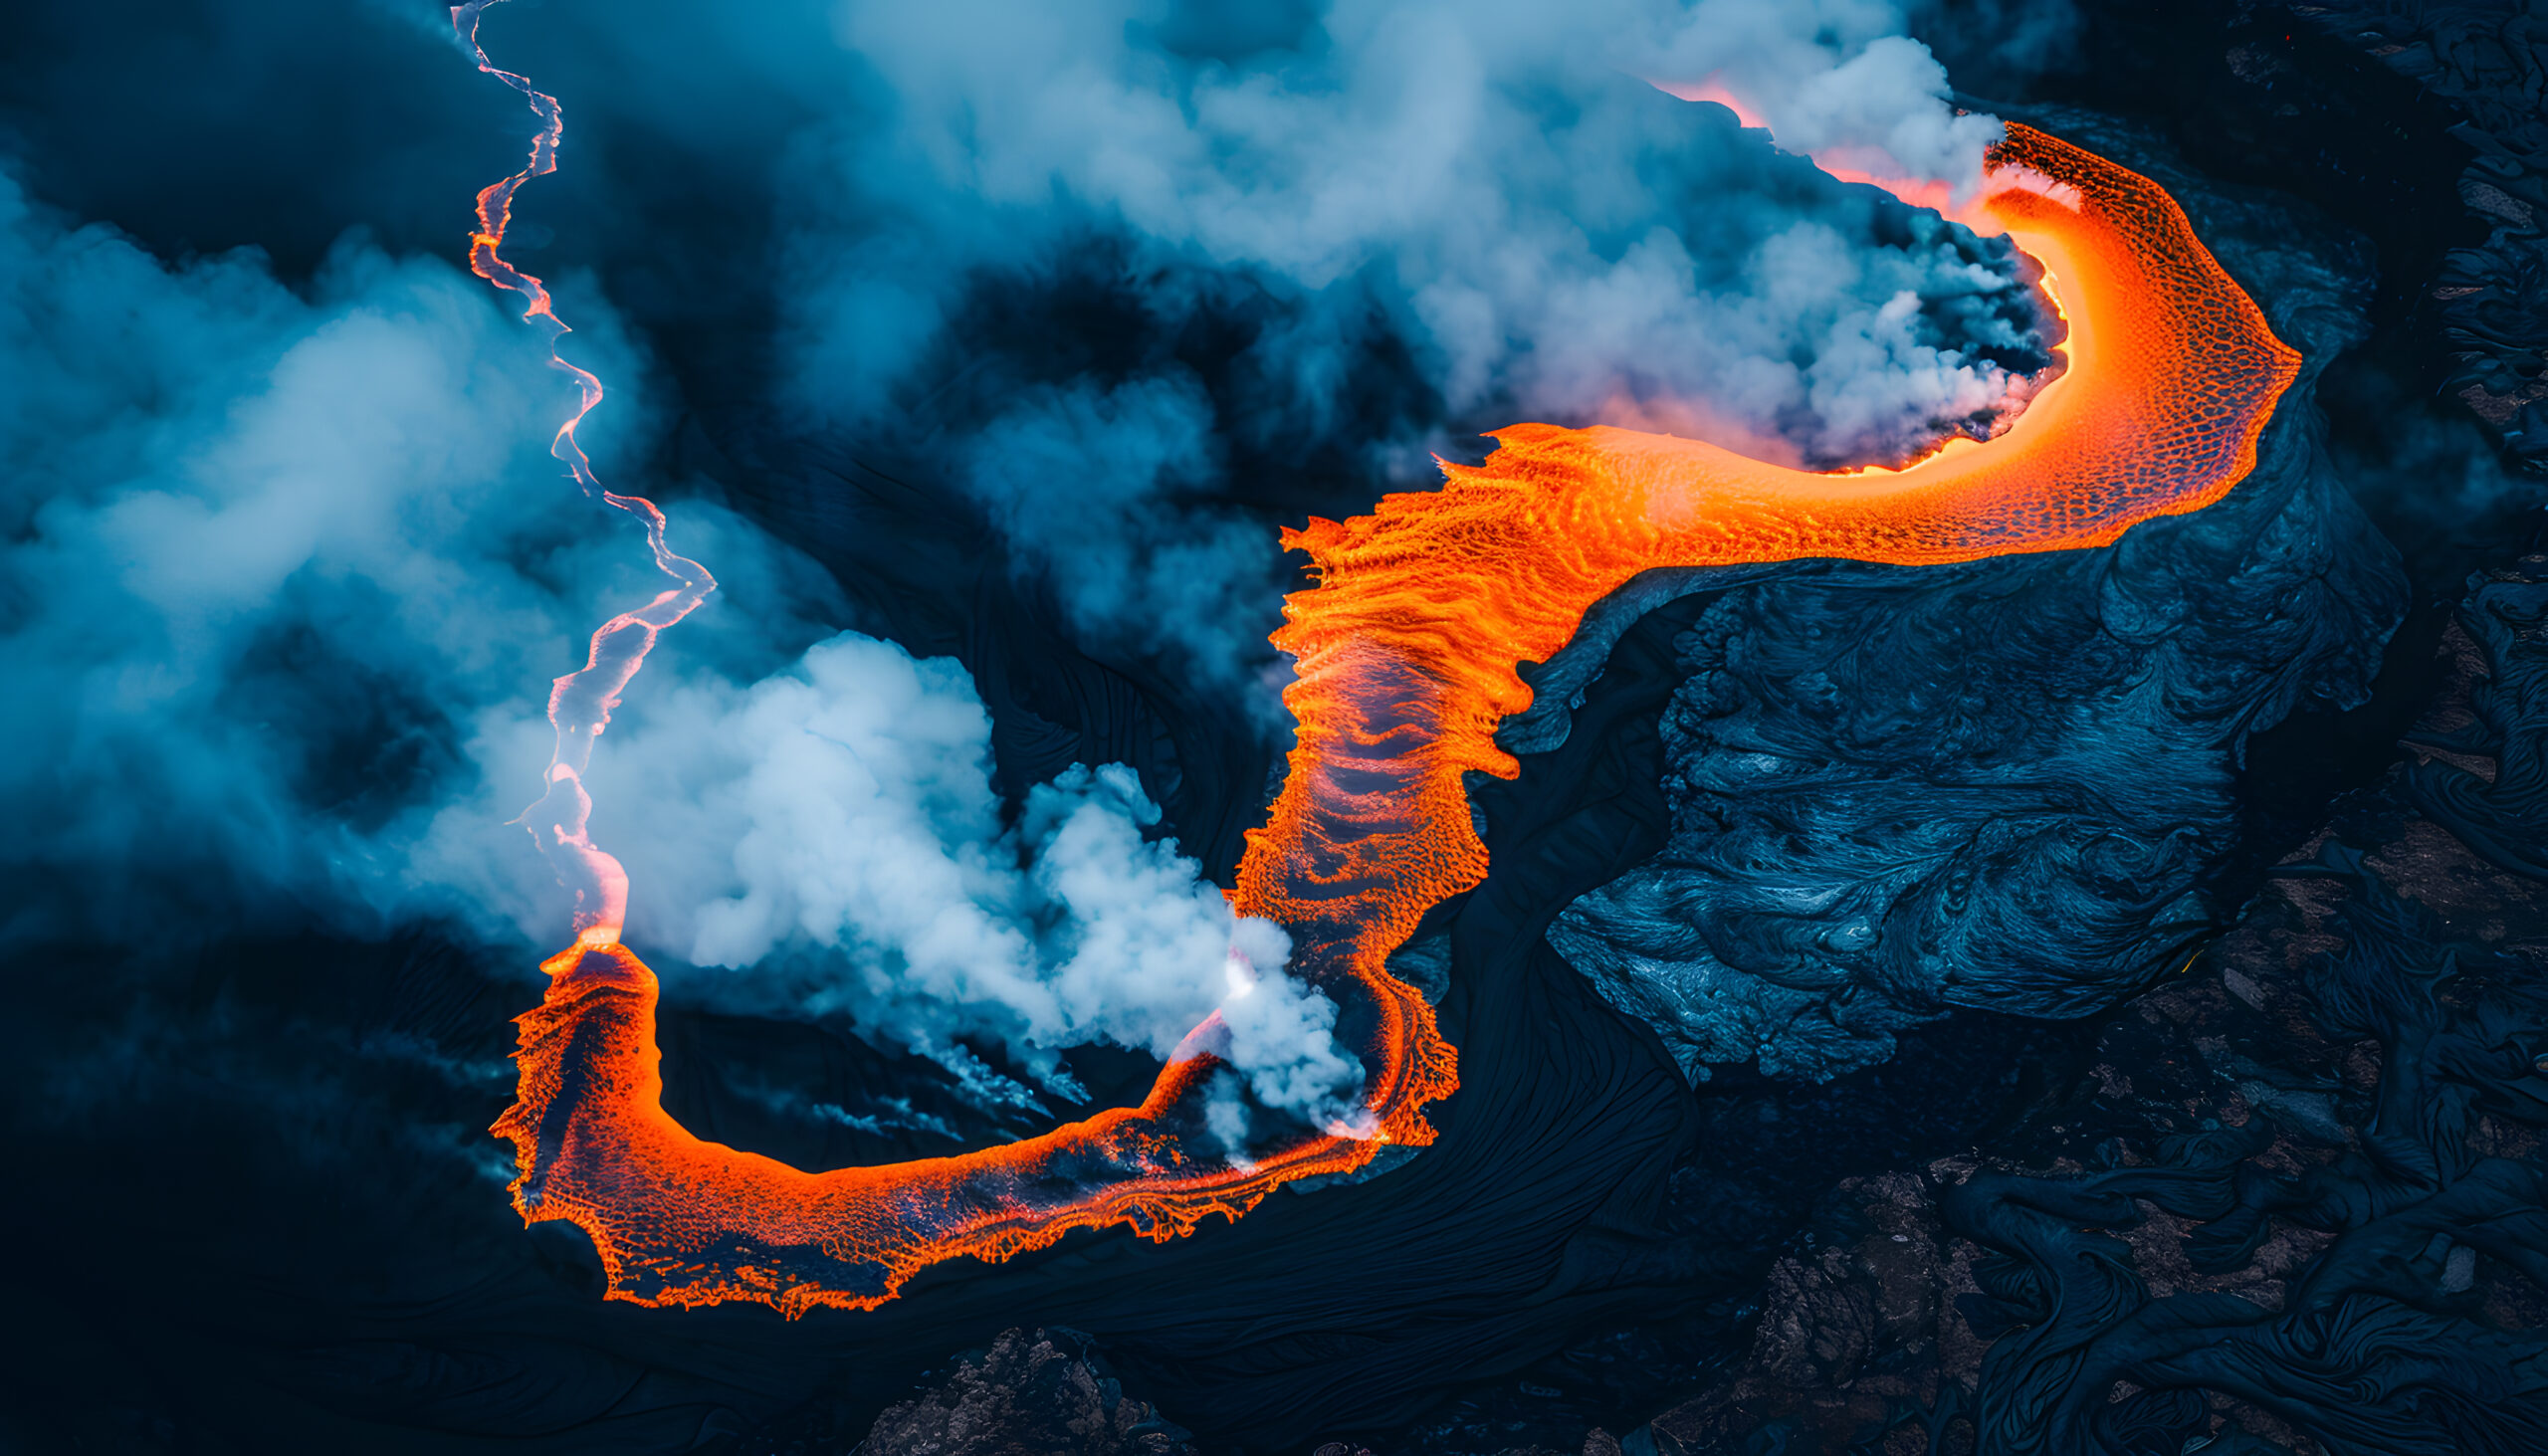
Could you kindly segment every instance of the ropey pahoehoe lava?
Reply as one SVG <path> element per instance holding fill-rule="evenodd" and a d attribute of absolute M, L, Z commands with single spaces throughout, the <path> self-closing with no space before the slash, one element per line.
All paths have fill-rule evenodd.
<path fill-rule="evenodd" d="M 1608 427 L 1511 426 L 1482 467 L 1446 465 L 1442 490 L 1386 496 L 1370 515 L 1285 533 L 1315 564 L 1318 586 L 1291 596 L 1275 643 L 1298 663 L 1284 700 L 1299 728 L 1285 783 L 1240 863 L 1235 908 L 1280 922 L 1295 939 L 1294 970 L 1347 1003 L 1365 1069 L 1364 1119 L 1233 1155 L 1205 1130 L 1201 1091 L 1216 1065 L 1214 1021 L 1195 1029 L 1144 1101 L 1004 1146 L 891 1165 L 812 1171 L 695 1138 L 662 1109 L 654 973 L 621 941 L 627 878 L 585 835 L 584 758 L 654 640 L 715 589 L 708 572 L 665 546 L 663 515 L 645 500 L 602 493 L 572 435 L 601 385 L 573 367 L 582 399 L 555 446 L 585 489 L 641 519 L 670 589 L 596 631 L 586 667 L 559 680 L 549 706 L 558 740 L 543 799 L 524 817 L 577 900 L 577 941 L 548 960 L 544 1001 L 520 1019 L 518 1102 L 495 1126 L 518 1149 L 514 1200 L 527 1220 L 567 1220 L 592 1237 L 616 1298 L 674 1306 L 756 1300 L 794 1316 L 817 1306 L 876 1307 L 921 1268 L 961 1254 L 994 1261 L 1083 1229 L 1123 1224 L 1159 1241 L 1186 1233 L 1210 1213 L 1238 1218 L 1282 1182 L 1361 1168 L 1384 1145 L 1430 1143 L 1425 1107 L 1457 1090 L 1456 1058 L 1425 1000 L 1385 966 L 1429 907 L 1483 880 L 1487 856 L 1468 816 L 1463 773 L 1516 771 L 1492 733 L 1531 700 L 1516 667 L 1554 655 L 1592 605 L 1644 569 L 1835 557 L 1908 566 L 2108 544 L 2139 520 L 2211 505 L 2251 469 L 2260 432 L 2299 365 L 2157 183 L 2041 132 L 2012 123 L 1956 218 L 2001 233 L 2039 264 L 2068 323 L 2064 369 L 1997 439 L 1957 440 L 1903 469 L 1818 474 L 1765 464 L 1705 443 Z M 544 123 L 527 169 L 483 191 L 472 266 L 527 300 L 526 316 L 561 333 L 541 285 L 500 257 L 514 190 L 553 168 L 559 106 L 476 49 L 476 0 L 452 14 L 482 68 L 526 95 Z"/>

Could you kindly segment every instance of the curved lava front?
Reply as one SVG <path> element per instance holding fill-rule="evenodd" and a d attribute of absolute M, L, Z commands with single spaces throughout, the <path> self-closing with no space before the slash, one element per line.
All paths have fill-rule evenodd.
<path fill-rule="evenodd" d="M 1443 490 L 1385 497 L 1371 515 L 1285 533 L 1314 559 L 1319 585 L 1290 597 L 1275 643 L 1298 660 L 1285 702 L 1299 725 L 1286 782 L 1239 864 L 1236 908 L 1282 922 L 1296 941 L 1295 969 L 1345 1000 L 1367 1073 L 1368 1137 L 1305 1133 L 1238 1165 L 1201 1127 L 1210 1022 L 1169 1063 L 1146 1101 L 1023 1142 L 939 1159 L 813 1172 L 695 1138 L 662 1110 L 654 974 L 617 939 L 617 905 L 578 921 L 579 942 L 548 960 L 544 1001 L 520 1019 L 519 1100 L 494 1127 L 517 1145 L 516 1204 L 526 1219 L 571 1221 L 593 1239 L 616 1297 L 655 1305 L 759 1300 L 792 1315 L 820 1305 L 876 1307 L 922 1267 L 962 1254 L 995 1261 L 1079 1229 L 1124 1224 L 1157 1241 L 1184 1233 L 1211 1213 L 1237 1218 L 1283 1181 L 1363 1167 L 1384 1143 L 1431 1143 L 1424 1107 L 1457 1089 L 1455 1058 L 1424 999 L 1384 966 L 1429 907 L 1482 881 L 1488 857 L 1470 821 L 1461 774 L 1517 770 L 1491 737 L 1500 720 L 1530 704 L 1517 664 L 1554 655 L 1592 605 L 1646 568 L 1834 557 L 1911 565 L 2101 545 L 2148 517 L 2195 511 L 2219 499 L 2251 469 L 2259 433 L 2299 365 L 2155 182 L 2032 129 L 2012 124 L 1963 219 L 2010 238 L 2044 267 L 2068 319 L 2067 369 L 1996 440 L 1960 441 L 1901 471 L 1814 474 L 1764 464 L 1707 444 L 1610 428 L 1511 427 L 1482 467 L 1447 466 Z M 613 700 L 666 614 L 697 600 L 676 556 L 682 587 L 596 634 L 593 664 Z M 557 831 L 580 841 L 580 794 L 552 769 Z M 482 272 L 498 277 L 502 218 L 482 223 Z M 603 662 L 614 628 L 627 638 L 626 673 Z M 644 510 L 660 556 L 661 519 Z"/>

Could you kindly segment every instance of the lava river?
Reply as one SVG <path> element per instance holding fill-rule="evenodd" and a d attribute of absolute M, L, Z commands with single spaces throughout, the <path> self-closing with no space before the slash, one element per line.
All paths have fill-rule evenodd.
<path fill-rule="evenodd" d="M 1456 1060 L 1424 999 L 1385 968 L 1427 908 L 1482 881 L 1488 858 L 1468 815 L 1462 773 L 1517 771 L 1491 734 L 1531 700 L 1516 665 L 1555 655 L 1591 606 L 1646 568 L 1837 557 L 1909 565 L 2102 545 L 2148 517 L 2195 511 L 2221 498 L 2252 468 L 2258 435 L 2299 365 L 2157 184 L 2076 147 L 2013 123 L 1961 219 L 2009 237 L 2043 267 L 2068 322 L 2066 368 L 1998 439 L 1959 442 L 1900 471 L 1815 474 L 1761 463 L 1700 442 L 1609 428 L 1510 427 L 1482 467 L 1447 466 L 1442 490 L 1387 496 L 1370 515 L 1284 534 L 1315 561 L 1318 586 L 1292 595 L 1275 641 L 1299 666 L 1284 701 L 1299 725 L 1286 782 L 1239 864 L 1236 909 L 1283 923 L 1295 940 L 1294 970 L 1337 995 L 1366 1070 L 1367 1127 L 1302 1135 L 1235 1163 L 1203 1129 L 1200 1089 L 1214 1065 L 1207 1021 L 1137 1108 L 1110 1111 L 1031 1140 L 944 1158 L 815 1172 L 697 1139 L 662 1110 L 654 974 L 616 937 L 623 889 L 582 836 L 580 755 L 651 641 L 714 583 L 663 547 L 660 516 L 633 498 L 610 498 L 643 518 L 676 589 L 596 633 L 592 664 L 559 683 L 560 759 L 534 822 L 582 898 L 578 942 L 548 960 L 544 1001 L 520 1019 L 518 1102 L 495 1127 L 517 1145 L 516 1203 L 526 1219 L 571 1221 L 597 1246 L 615 1297 L 649 1304 L 767 1303 L 792 1316 L 821 1305 L 876 1307 L 921 1268 L 961 1254 L 994 1261 L 1083 1229 L 1121 1224 L 1163 1241 L 1215 1214 L 1238 1218 L 1283 1181 L 1362 1167 L 1384 1144 L 1432 1142 L 1424 1108 L 1457 1090 Z M 482 224 L 481 270 L 505 288 L 501 216 Z"/>

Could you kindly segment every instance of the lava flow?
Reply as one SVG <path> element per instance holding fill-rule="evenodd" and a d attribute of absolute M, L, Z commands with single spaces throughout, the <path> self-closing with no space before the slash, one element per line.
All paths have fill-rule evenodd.
<path fill-rule="evenodd" d="M 551 698 L 560 742 L 549 795 L 531 820 L 579 894 L 578 941 L 547 961 L 543 1004 L 520 1018 L 519 1100 L 494 1129 L 517 1145 L 516 1205 L 527 1219 L 572 1221 L 594 1240 L 615 1298 L 670 1305 L 758 1300 L 792 1316 L 818 1306 L 875 1307 L 924 1266 L 961 1254 L 994 1261 L 1081 1229 L 1124 1224 L 1157 1241 L 1183 1234 L 1211 1213 L 1237 1218 L 1283 1181 L 1362 1167 L 1383 1143 L 1430 1143 L 1424 1107 L 1456 1090 L 1455 1059 L 1423 998 L 1384 966 L 1428 907 L 1483 880 L 1488 859 L 1468 816 L 1461 773 L 1518 771 L 1490 736 L 1501 719 L 1530 703 L 1516 665 L 1553 656 L 1593 603 L 1647 567 L 1833 557 L 1912 564 L 2105 544 L 2138 520 L 2215 502 L 2251 468 L 2259 434 L 2298 365 L 2156 183 L 2034 130 L 2011 126 L 1964 217 L 2007 234 L 2046 268 L 2068 318 L 2067 370 L 1997 440 L 1958 443 L 1904 470 L 1819 475 L 1767 465 L 1706 444 L 1609 428 L 1511 427 L 1484 467 L 1448 467 L 1440 492 L 1387 496 L 1370 516 L 1285 533 L 1315 560 L 1320 585 L 1292 596 L 1275 642 L 1299 662 L 1285 701 L 1300 727 L 1285 784 L 1240 864 L 1235 907 L 1286 925 L 1299 973 L 1368 1003 L 1366 1137 L 1305 1133 L 1240 1166 L 1203 1131 L 1199 1090 L 1214 1065 L 1199 1028 L 1139 1108 L 1109 1111 L 1032 1140 L 945 1158 L 815 1172 L 697 1139 L 662 1110 L 654 974 L 617 939 L 625 877 L 584 838 L 580 769 L 592 737 L 656 632 L 692 608 L 714 583 L 663 547 L 660 515 L 634 498 L 604 497 L 645 517 L 656 553 L 681 585 L 596 633 L 590 662 Z M 552 164 L 556 104 L 487 63 L 545 119 L 531 168 L 482 194 L 478 271 L 532 301 L 528 315 L 554 326 L 543 292 L 495 257 L 514 188 Z M 558 449 L 591 488 L 568 422 Z M 472 48 L 480 1 L 453 12 Z"/>
<path fill-rule="evenodd" d="M 555 737 L 544 796 L 521 816 L 558 878 L 573 894 L 578 944 L 615 944 L 624 926 L 628 891 L 626 872 L 615 858 L 593 845 L 587 833 L 590 799 L 581 781 L 594 742 L 661 632 L 693 611 L 717 585 L 704 567 L 669 550 L 664 514 L 645 498 L 618 495 L 602 488 L 575 436 L 580 423 L 605 396 L 597 376 L 563 359 L 556 344 L 569 329 L 552 311 L 550 296 L 539 279 L 517 269 L 500 256 L 516 193 L 529 179 L 553 172 L 563 113 L 556 100 L 531 88 L 525 78 L 493 66 L 477 37 L 483 10 L 503 0 L 473 0 L 450 10 L 455 33 L 482 71 L 523 95 L 542 121 L 525 169 L 479 191 L 470 255 L 473 273 L 524 300 L 524 317 L 546 332 L 550 365 L 575 380 L 580 402 L 552 437 L 551 451 L 587 495 L 642 520 L 655 564 L 676 582 L 644 607 L 612 617 L 591 635 L 586 666 L 554 681 L 547 713 Z"/>

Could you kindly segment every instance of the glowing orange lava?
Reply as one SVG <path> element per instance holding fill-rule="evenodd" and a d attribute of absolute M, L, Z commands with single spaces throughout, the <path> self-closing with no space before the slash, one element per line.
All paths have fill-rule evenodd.
<path fill-rule="evenodd" d="M 923 1266 L 963 1254 L 994 1261 L 1081 1229 L 1123 1224 L 1163 1241 L 1217 1213 L 1236 1219 L 1282 1181 L 1362 1167 L 1382 1143 L 1429 1144 L 1424 1107 L 1456 1090 L 1455 1060 L 1424 1000 L 1384 966 L 1428 907 L 1483 880 L 1488 856 L 1471 826 L 1460 774 L 1518 771 L 1490 737 L 1500 720 L 1530 703 L 1516 665 L 1553 656 L 1591 605 L 1647 567 L 1833 557 L 1913 564 L 2100 545 L 2151 516 L 2194 511 L 2220 498 L 2252 467 L 2258 435 L 2298 364 L 2154 182 L 2038 132 L 2012 125 L 1966 217 L 2006 232 L 2049 271 L 2070 325 L 2067 370 L 1997 440 L 1959 442 L 1904 470 L 1819 475 L 1766 465 L 1704 443 L 1619 430 L 1514 426 L 1482 468 L 1447 466 L 1441 491 L 1387 496 L 1371 515 L 1285 533 L 1314 559 L 1320 584 L 1290 597 L 1276 643 L 1299 662 L 1285 701 L 1300 727 L 1285 785 L 1240 863 L 1236 908 L 1282 922 L 1296 939 L 1295 970 L 1374 1006 L 1364 1057 L 1375 1138 L 1308 1135 L 1238 1167 L 1202 1132 L 1197 1089 L 1214 1065 L 1199 1029 L 1143 1103 L 999 1148 L 902 1164 L 812 1172 L 694 1138 L 661 1109 L 655 977 L 626 946 L 587 938 L 550 959 L 544 1002 L 521 1018 L 519 1101 L 495 1127 L 518 1147 L 517 1205 L 527 1220 L 567 1219 L 592 1236 L 616 1297 L 657 1305 L 758 1300 L 793 1315 L 819 1305 L 874 1307 Z"/>

